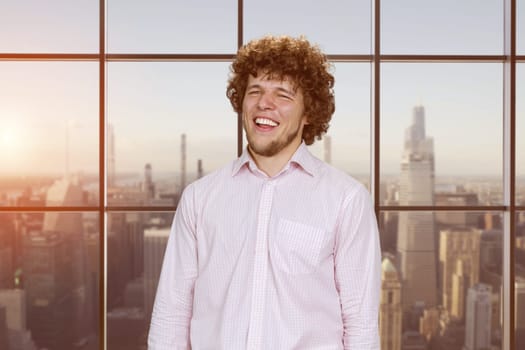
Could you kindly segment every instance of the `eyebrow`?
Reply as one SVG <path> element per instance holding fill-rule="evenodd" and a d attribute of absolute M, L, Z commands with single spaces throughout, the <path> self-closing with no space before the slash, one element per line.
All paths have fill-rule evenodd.
<path fill-rule="evenodd" d="M 277 87 L 276 90 L 280 91 L 292 96 L 296 96 L 296 94 L 294 91 L 281 87 Z M 259 84 L 252 84 L 247 86 L 246 91 L 256 88 L 259 89 L 265 89 Z"/>

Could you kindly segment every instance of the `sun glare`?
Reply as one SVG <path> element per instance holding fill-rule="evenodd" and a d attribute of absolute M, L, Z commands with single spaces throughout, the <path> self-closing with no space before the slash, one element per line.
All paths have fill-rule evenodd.
<path fill-rule="evenodd" d="M 0 130 L 0 145 L 1 145 L 3 149 L 12 150 L 16 149 L 18 143 L 18 139 L 16 130 L 13 128 L 7 127 L 9 128 L 3 129 L 5 130 Z"/>

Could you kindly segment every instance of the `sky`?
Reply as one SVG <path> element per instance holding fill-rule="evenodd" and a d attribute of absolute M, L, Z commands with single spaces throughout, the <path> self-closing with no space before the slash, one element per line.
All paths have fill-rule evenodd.
<path fill-rule="evenodd" d="M 110 62 L 107 67 L 107 117 L 115 132 L 117 171 L 141 172 L 145 163 L 151 163 L 155 172 L 174 172 L 180 168 L 180 134 L 187 133 L 188 169 L 196 169 L 197 159 L 203 159 L 205 172 L 215 169 L 236 157 L 236 116 L 225 96 L 229 62 Z M 413 106 L 421 104 L 426 108 L 427 135 L 434 138 L 437 175 L 502 175 L 502 100 L 503 66 L 498 63 L 384 63 L 381 68 L 381 171 L 390 174 L 399 172 L 404 130 L 410 125 Z M 94 172 L 98 167 L 98 62 L 24 62 L 0 61 L 0 174 L 32 174 L 65 170 L 67 145 L 70 171 Z M 107 0 L 107 53 L 235 53 L 237 27 L 236 0 L 150 1 L 145 8 L 142 1 Z M 446 0 L 432 4 L 415 0 L 383 0 L 381 11 L 382 54 L 503 54 L 502 1 Z M 303 34 L 328 54 L 371 54 L 371 7 L 368 1 L 272 1 L 245 1 L 244 30 L 245 41 L 269 33 L 298 35 Z M 98 1 L 36 0 L 3 0 L 0 4 L 0 52 L 47 52 L 96 53 L 98 49 Z M 336 63 L 334 67 L 336 108 L 329 134 L 332 138 L 333 164 L 353 174 L 368 174 L 370 166 L 371 66 L 367 63 Z M 518 65 L 517 88 L 517 164 L 518 174 L 525 175 L 525 124 L 525 62 Z M 525 54 L 525 6 L 525 0 L 518 0 L 518 54 Z M 324 146 L 320 143 L 311 148 L 321 158 Z"/>

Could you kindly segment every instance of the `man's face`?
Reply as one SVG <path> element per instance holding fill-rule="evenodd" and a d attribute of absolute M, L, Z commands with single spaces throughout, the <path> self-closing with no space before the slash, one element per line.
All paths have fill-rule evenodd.
<path fill-rule="evenodd" d="M 260 74 L 256 77 L 249 75 L 247 87 L 243 100 L 242 109 L 243 125 L 246 132 L 250 150 L 257 155 L 268 157 L 272 157 L 282 152 L 292 154 L 301 143 L 303 127 L 307 123 L 307 119 L 304 115 L 304 108 L 303 95 L 300 88 L 295 89 L 292 83 L 288 80 L 270 79 L 264 74 Z"/>

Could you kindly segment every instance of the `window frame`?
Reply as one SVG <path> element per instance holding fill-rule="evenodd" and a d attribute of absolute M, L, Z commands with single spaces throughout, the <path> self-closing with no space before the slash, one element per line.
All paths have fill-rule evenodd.
<path fill-rule="evenodd" d="M 336 62 L 367 62 L 371 64 L 371 118 L 370 181 L 375 211 L 378 219 L 383 212 L 416 211 L 500 211 L 504 213 L 503 280 L 503 349 L 515 350 L 514 309 L 515 305 L 514 294 L 515 268 L 514 255 L 517 213 L 525 210 L 525 205 L 516 205 L 516 63 L 525 63 L 525 55 L 517 55 L 516 50 L 517 24 L 517 0 L 504 0 L 504 55 L 429 55 L 411 54 L 387 55 L 381 54 L 380 39 L 381 0 L 369 0 L 372 7 L 372 52 L 366 55 L 352 54 L 338 54 L 328 55 L 330 60 Z M 381 64 L 390 62 L 449 62 L 468 63 L 483 62 L 502 63 L 504 68 L 503 77 L 503 176 L 504 200 L 503 205 L 491 206 L 397 206 L 383 205 L 379 201 L 380 177 L 380 108 Z M 107 252 L 106 234 L 108 214 L 115 212 L 175 211 L 177 207 L 119 206 L 108 206 L 106 196 L 107 190 L 106 139 L 107 126 L 106 109 L 106 70 L 108 62 L 135 61 L 174 61 L 230 62 L 236 54 L 112 54 L 106 52 L 106 0 L 99 0 L 99 53 L 0 53 L 0 61 L 91 61 L 99 64 L 99 184 L 99 201 L 97 206 L 67 206 L 45 207 L 12 206 L 0 207 L 0 213 L 19 212 L 97 212 L 99 219 L 99 348 L 106 349 L 106 273 L 105 268 Z M 237 0 L 237 48 L 243 45 L 243 0 Z M 237 125 L 237 154 L 241 155 L 243 148 L 243 132 L 241 119 L 238 114 Z"/>

